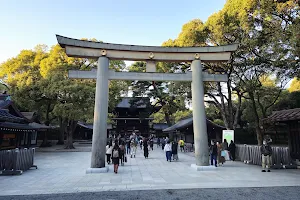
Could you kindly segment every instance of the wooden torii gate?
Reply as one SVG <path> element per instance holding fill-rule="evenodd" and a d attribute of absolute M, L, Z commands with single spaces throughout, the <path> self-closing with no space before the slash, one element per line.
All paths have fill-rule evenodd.
<path fill-rule="evenodd" d="M 107 172 L 108 168 L 105 165 L 106 146 L 107 134 L 108 93 L 108 86 L 109 80 L 131 80 L 154 81 L 192 81 L 192 90 L 193 125 L 194 133 L 194 138 L 195 156 L 196 164 L 191 165 L 198 170 L 202 170 L 209 167 L 209 152 L 208 152 L 206 120 L 204 101 L 204 94 L 203 81 L 220 82 L 227 82 L 229 77 L 225 74 L 209 74 L 202 71 L 202 66 L 201 62 L 227 62 L 230 58 L 232 52 L 236 51 L 238 44 L 222 46 L 194 47 L 167 47 L 147 46 L 127 45 L 107 43 L 95 42 L 79 40 L 56 35 L 58 43 L 65 49 L 67 55 L 72 57 L 91 58 L 98 58 L 98 66 L 97 70 L 86 71 L 74 70 L 69 70 L 69 78 L 78 79 L 97 79 L 96 84 L 96 93 L 94 113 L 94 117 L 91 164 L 91 168 L 87 169 L 87 173 L 96 173 Z M 146 73 L 128 72 L 116 72 L 109 69 L 109 59 L 118 60 L 146 61 Z M 192 62 L 191 68 L 192 72 L 184 73 L 156 73 L 155 63 L 159 61 L 168 62 Z"/>

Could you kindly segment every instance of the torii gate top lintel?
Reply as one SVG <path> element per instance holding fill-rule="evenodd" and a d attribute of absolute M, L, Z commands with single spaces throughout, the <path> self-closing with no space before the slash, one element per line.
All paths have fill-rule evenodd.
<path fill-rule="evenodd" d="M 61 47 L 65 48 L 67 56 L 78 57 L 97 58 L 101 56 L 105 56 L 111 59 L 118 60 L 133 60 L 146 61 L 150 60 L 157 61 L 164 61 L 168 62 L 179 61 L 181 62 L 186 61 L 190 61 L 199 59 L 203 62 L 221 62 L 228 61 L 232 52 L 236 51 L 238 44 L 234 44 L 221 46 L 191 47 L 172 47 L 150 46 L 129 45 L 108 43 L 97 42 L 81 40 L 65 37 L 56 34 L 57 40 Z"/>

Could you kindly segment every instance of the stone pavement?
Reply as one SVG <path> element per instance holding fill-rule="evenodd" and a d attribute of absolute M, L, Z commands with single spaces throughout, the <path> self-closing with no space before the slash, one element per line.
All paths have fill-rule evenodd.
<path fill-rule="evenodd" d="M 241 162 L 226 162 L 224 167 L 219 167 L 214 171 L 194 171 L 190 166 L 194 161 L 193 156 L 183 153 L 179 153 L 179 162 L 167 162 L 163 151 L 155 147 L 154 151 L 150 151 L 149 158 L 145 159 L 141 150 L 137 150 L 137 158 L 132 158 L 128 157 L 128 161 L 124 166 L 120 166 L 118 175 L 113 173 L 113 166 L 109 164 L 109 172 L 104 174 L 85 174 L 85 170 L 90 166 L 90 152 L 36 152 L 35 163 L 38 167 L 38 170 L 33 169 L 25 172 L 20 176 L 0 176 L 0 195 L 42 194 L 61 193 L 93 192 L 104 191 L 141 190 L 170 189 L 205 188 L 224 188 L 247 187 L 263 187 L 286 186 L 300 186 L 300 170 L 274 170 L 270 173 L 262 173 L 259 166 L 246 165 Z"/>

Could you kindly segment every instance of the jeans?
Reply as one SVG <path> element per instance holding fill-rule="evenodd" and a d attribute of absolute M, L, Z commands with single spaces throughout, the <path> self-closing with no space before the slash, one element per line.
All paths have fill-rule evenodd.
<path fill-rule="evenodd" d="M 211 165 L 213 165 L 213 161 L 215 161 L 215 166 L 217 166 L 217 155 L 212 155 L 211 153 Z"/>
<path fill-rule="evenodd" d="M 131 150 L 131 148 L 129 147 L 127 147 L 127 154 L 130 154 Z"/>
<path fill-rule="evenodd" d="M 170 151 L 166 151 L 166 157 L 167 161 L 171 161 L 172 152 Z"/>

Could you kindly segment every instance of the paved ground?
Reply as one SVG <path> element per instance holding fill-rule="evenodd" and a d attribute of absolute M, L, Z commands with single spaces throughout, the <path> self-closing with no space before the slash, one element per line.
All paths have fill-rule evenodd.
<path fill-rule="evenodd" d="M 152 191 L 154 190 L 130 191 L 120 191 L 100 192 L 96 192 L 68 194 L 61 194 L 39 195 L 15 196 L 0 196 L 0 200 L 8 200 L 6 199 L 15 200 L 71 200 L 75 199 L 86 200 L 121 200 L 132 200 L 136 199 L 149 200 L 187 200 L 185 199 L 194 200 L 208 199 L 211 200 L 223 199 L 238 200 L 270 200 L 279 199 L 292 200 L 299 199 L 300 193 L 300 187 L 271 187 L 266 188 L 237 188 L 207 189 L 165 190 L 160 190 Z"/>
<path fill-rule="evenodd" d="M 139 150 L 136 158 L 128 158 L 128 162 L 125 166 L 121 166 L 118 174 L 114 174 L 111 165 L 108 173 L 102 174 L 85 174 L 85 170 L 90 166 L 90 152 L 37 152 L 35 163 L 38 167 L 37 171 L 34 169 L 27 171 L 22 176 L 0 176 L 0 195 L 48 194 L 59 193 L 71 193 L 88 192 L 111 191 L 138 190 L 177 189 L 208 188 L 225 188 L 248 187 L 264 187 L 287 186 L 300 186 L 300 170 L 275 170 L 270 173 L 264 173 L 260 172 L 260 167 L 251 165 L 246 165 L 240 162 L 227 162 L 224 167 L 219 167 L 214 171 L 196 172 L 190 166 L 194 161 L 193 156 L 181 153 L 179 155 L 180 161 L 171 163 L 166 161 L 163 151 L 155 148 L 156 151 L 150 152 L 149 160 L 144 158 L 141 151 Z"/>

